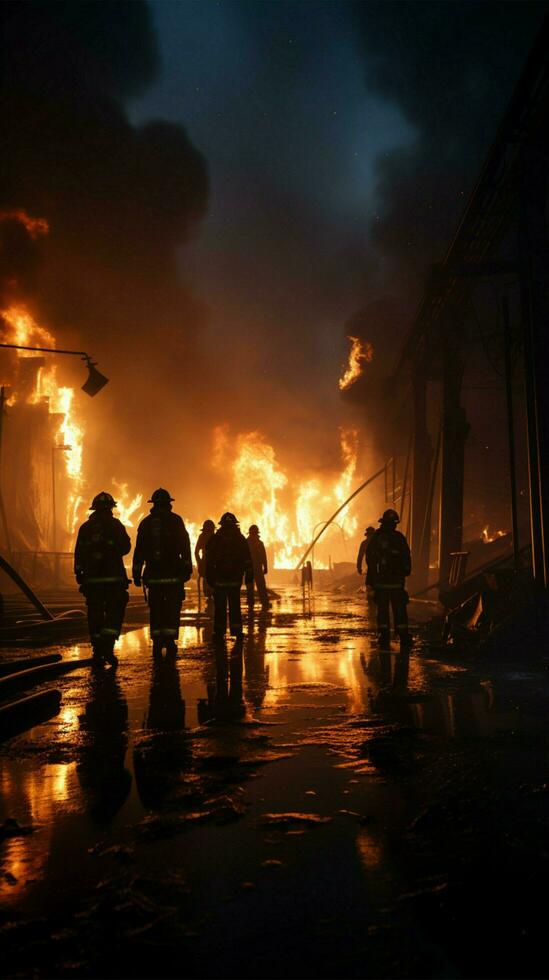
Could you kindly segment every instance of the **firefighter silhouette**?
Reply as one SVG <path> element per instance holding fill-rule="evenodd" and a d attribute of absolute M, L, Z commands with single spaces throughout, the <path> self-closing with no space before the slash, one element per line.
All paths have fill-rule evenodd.
<path fill-rule="evenodd" d="M 128 580 L 122 557 L 131 550 L 131 541 L 123 525 L 112 513 L 117 504 L 109 493 L 101 492 L 94 497 L 90 508 L 92 515 L 79 529 L 75 548 L 74 563 L 75 576 L 87 604 L 89 630 L 95 660 L 100 661 L 106 660 L 114 666 L 118 662 L 114 652 L 114 645 L 120 634 L 125 610 L 128 600 Z"/>
<path fill-rule="evenodd" d="M 362 575 L 363 571 L 363 565 L 366 561 L 367 548 L 377 530 L 372 526 L 368 526 L 365 530 L 364 534 L 365 536 L 360 545 L 357 557 L 357 568 L 358 574 Z M 367 581 L 366 584 L 370 584 Z"/>
<path fill-rule="evenodd" d="M 371 537 L 366 550 L 367 572 L 367 584 L 372 586 L 377 607 L 377 619 L 379 642 L 384 645 L 390 642 L 390 608 L 392 608 L 395 631 L 398 635 L 402 646 L 408 646 L 410 641 L 408 629 L 407 605 L 408 597 L 405 587 L 405 579 L 411 572 L 411 555 L 405 536 L 395 529 L 400 519 L 398 514 L 393 508 L 385 511 L 379 522 L 380 526 Z"/>
<path fill-rule="evenodd" d="M 363 575 L 363 566 L 366 562 L 366 554 L 368 546 L 375 532 L 375 528 L 372 526 L 368 526 L 364 531 L 365 536 L 360 545 L 357 557 L 357 571 L 359 575 Z M 374 601 L 374 591 L 370 581 L 368 579 L 368 574 L 365 578 L 366 596 L 369 604 Z"/>
<path fill-rule="evenodd" d="M 206 545 L 215 532 L 215 524 L 213 520 L 209 519 L 204 522 L 195 546 L 194 553 L 197 565 L 198 589 L 200 595 L 201 588 L 208 600 L 212 595 L 212 590 L 206 580 Z"/>
<path fill-rule="evenodd" d="M 262 608 L 267 609 L 270 605 L 265 578 L 268 571 L 267 555 L 264 543 L 261 540 L 258 525 L 254 524 L 249 527 L 247 540 L 252 561 L 253 571 L 253 581 L 247 587 L 247 596 L 249 608 L 253 608 L 254 602 L 254 582 L 258 595 Z"/>
<path fill-rule="evenodd" d="M 249 546 L 245 538 L 240 531 L 237 519 L 234 514 L 227 512 L 220 519 L 220 527 L 210 539 L 206 547 L 206 579 L 214 593 L 214 639 L 221 639 L 225 636 L 227 625 L 227 606 L 228 608 L 230 632 L 232 636 L 242 637 L 242 617 L 240 601 L 240 589 L 244 578 L 248 588 L 253 582 L 253 569 Z"/>
<path fill-rule="evenodd" d="M 307 589 L 310 598 L 313 588 L 313 570 L 311 561 L 307 560 L 301 568 L 301 583 L 303 594 L 304 599 Z"/>
<path fill-rule="evenodd" d="M 139 525 L 132 570 L 134 584 L 139 587 L 143 581 L 147 590 L 150 613 L 150 629 L 154 652 L 159 653 L 164 646 L 168 652 L 176 652 L 181 609 L 185 595 L 184 584 L 192 575 L 192 565 L 190 541 L 182 517 L 172 512 L 172 498 L 167 490 L 159 487 L 152 495 L 149 501 L 153 506 L 150 513 Z"/>

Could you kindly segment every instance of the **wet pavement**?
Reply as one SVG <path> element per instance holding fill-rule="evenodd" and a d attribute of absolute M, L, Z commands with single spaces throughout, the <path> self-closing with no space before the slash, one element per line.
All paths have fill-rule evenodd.
<path fill-rule="evenodd" d="M 186 602 L 178 657 L 154 659 L 147 629 L 126 633 L 119 642 L 119 669 L 86 669 L 50 684 L 64 692 L 58 716 L 0 746 L 1 813 L 0 859 L 1 941 L 7 957 L 3 976 L 64 977 L 410 977 L 545 976 L 543 893 L 549 864 L 549 676 L 546 663 L 443 662 L 428 652 L 419 627 L 412 654 L 377 650 L 363 595 L 321 594 L 304 607 L 299 591 L 287 589 L 268 613 L 255 612 L 242 645 L 213 648 L 209 615 Z M 89 647 L 82 643 L 64 655 L 88 657 Z"/>

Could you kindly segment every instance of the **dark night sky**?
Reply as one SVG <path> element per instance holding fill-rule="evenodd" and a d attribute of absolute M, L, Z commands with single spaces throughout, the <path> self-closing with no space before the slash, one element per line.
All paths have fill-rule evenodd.
<path fill-rule="evenodd" d="M 322 400 L 337 412 L 337 379 L 341 360 L 347 355 L 342 325 L 361 302 L 362 286 L 359 262 L 351 261 L 364 241 L 375 207 L 375 160 L 384 150 L 408 144 L 415 134 L 397 107 L 367 92 L 353 6 L 345 3 L 243 3 L 207 2 L 154 3 L 153 10 L 163 58 L 163 76 L 131 110 L 136 122 L 158 115 L 184 123 L 191 138 L 207 159 L 211 182 L 210 210 L 194 247 L 182 255 L 182 265 L 211 308 L 210 331 L 216 351 L 230 350 L 245 328 L 246 343 L 240 343 L 235 375 L 242 370 L 257 372 L 267 386 L 284 384 L 291 396 L 303 386 L 322 390 Z"/>

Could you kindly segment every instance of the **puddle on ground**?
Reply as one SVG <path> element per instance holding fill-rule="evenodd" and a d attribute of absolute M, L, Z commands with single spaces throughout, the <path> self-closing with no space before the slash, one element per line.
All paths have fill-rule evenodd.
<path fill-rule="evenodd" d="M 210 643 L 211 623 L 203 609 L 185 607 L 177 657 L 153 660 L 148 628 L 125 634 L 118 644 L 119 669 L 85 670 L 50 684 L 63 690 L 62 708 L 55 718 L 4 744 L 0 750 L 1 822 L 11 817 L 33 832 L 8 835 L 2 844 L 0 895 L 7 905 L 29 897 L 38 909 L 50 889 L 78 871 L 83 856 L 129 827 L 140 827 L 140 838 L 175 834 L 185 826 L 214 820 L 217 826 L 239 819 L 246 812 L 244 787 L 259 775 L 276 790 L 279 814 L 270 814 L 272 826 L 286 822 L 290 833 L 302 832 L 298 818 L 308 793 L 329 799 L 335 778 L 347 779 L 343 793 L 353 793 L 359 780 L 379 777 L 388 756 L 382 739 L 400 726 L 451 738 L 535 727 L 536 719 L 507 704 L 489 679 L 460 688 L 461 672 L 424 659 L 420 643 L 411 655 L 376 650 L 363 599 L 320 595 L 304 610 L 299 593 L 287 590 L 271 611 L 250 618 L 244 643 L 216 650 Z M 356 823 L 356 858 L 363 870 L 378 867 L 384 848 L 378 834 Z M 309 747 L 322 747 L 315 790 L 310 790 Z M 293 798 L 276 767 L 292 759 Z M 87 656 L 90 648 L 82 643 L 65 652 L 65 656 Z M 339 802 L 333 811 L 340 821 L 355 811 Z M 295 794 L 302 793 L 301 810 L 295 809 Z M 318 820 L 327 823 L 333 814 L 323 813 Z"/>

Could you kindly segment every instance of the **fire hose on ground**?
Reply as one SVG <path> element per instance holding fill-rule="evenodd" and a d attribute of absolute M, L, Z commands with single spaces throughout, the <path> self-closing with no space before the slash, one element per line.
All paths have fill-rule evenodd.
<path fill-rule="evenodd" d="M 53 717 L 59 712 L 61 701 L 61 691 L 53 689 L 18 699 L 0 707 L 0 739 L 9 738 Z"/>
<path fill-rule="evenodd" d="M 54 641 L 62 636 L 76 632 L 80 633 L 85 628 L 85 614 L 83 610 L 79 609 L 66 610 L 58 615 L 53 614 L 41 601 L 30 586 L 24 581 L 15 568 L 0 554 L 0 567 L 12 580 L 29 600 L 38 612 L 41 618 L 12 623 L 0 627 L 0 645 L 19 645 L 23 642 L 32 646 L 34 635 L 41 643 Z"/>

